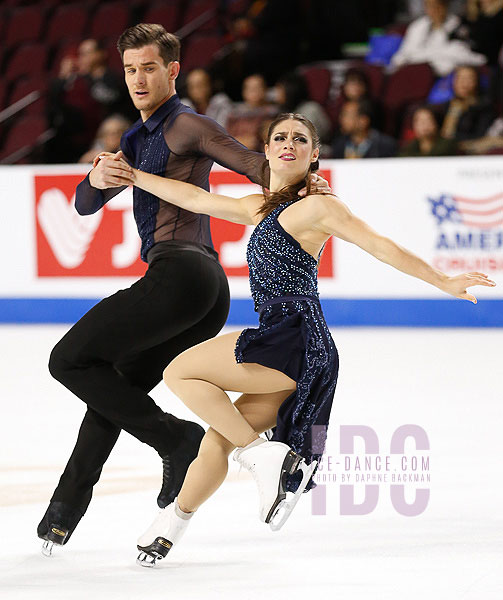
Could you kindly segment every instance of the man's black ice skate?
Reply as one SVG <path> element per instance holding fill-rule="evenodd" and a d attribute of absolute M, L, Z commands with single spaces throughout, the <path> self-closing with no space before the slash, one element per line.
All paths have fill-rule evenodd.
<path fill-rule="evenodd" d="M 184 427 L 183 434 L 183 438 L 179 445 L 168 455 L 162 457 L 163 469 L 163 480 L 162 487 L 157 499 L 157 503 L 160 508 L 164 508 L 173 502 L 180 490 L 182 485 L 188 468 L 191 463 L 197 456 L 200 444 L 205 432 L 203 428 L 197 424 L 189 421 L 181 421 Z"/>
<path fill-rule="evenodd" d="M 50 502 L 49 506 L 45 514 L 37 528 L 37 536 L 44 541 L 42 552 L 45 556 L 52 556 L 53 545 L 63 545 L 67 543 L 78 523 L 83 516 L 81 512 L 62 502 Z"/>

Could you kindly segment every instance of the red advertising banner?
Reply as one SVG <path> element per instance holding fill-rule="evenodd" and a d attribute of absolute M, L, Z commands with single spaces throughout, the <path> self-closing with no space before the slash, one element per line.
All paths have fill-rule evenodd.
<path fill-rule="evenodd" d="M 131 192 L 121 194 L 111 200 L 99 211 L 93 215 L 80 216 L 74 208 L 75 189 L 82 179 L 82 175 L 34 175 L 35 197 L 37 272 L 38 277 L 86 277 L 143 276 L 147 266 L 139 258 L 140 242 L 132 212 L 133 208 Z M 246 264 L 246 245 L 253 228 L 211 218 L 211 227 L 213 242 L 227 276 L 248 277 L 248 270 Z M 258 188 L 245 177 L 229 171 L 213 171 L 210 176 L 211 189 L 216 193 L 241 196 L 251 193 Z M 332 238 L 327 243 L 320 265 L 319 277 L 334 277 Z M 322 171 L 323 176 L 330 181 L 330 171 Z"/>

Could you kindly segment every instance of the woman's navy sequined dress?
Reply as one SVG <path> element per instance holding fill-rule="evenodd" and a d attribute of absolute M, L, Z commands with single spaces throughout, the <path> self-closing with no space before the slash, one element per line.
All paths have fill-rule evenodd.
<path fill-rule="evenodd" d="M 326 440 L 326 434 L 338 373 L 338 354 L 322 313 L 317 286 L 318 262 L 278 223 L 278 215 L 295 200 L 279 206 L 258 224 L 251 235 L 247 249 L 251 291 L 255 306 L 255 310 L 259 312 L 259 327 L 255 329 L 245 329 L 238 338 L 235 349 L 236 362 L 253 362 L 281 371 L 297 382 L 296 390 L 281 405 L 271 440 L 285 442 L 309 462 L 321 458 Z M 293 491 L 298 487 L 299 479 L 290 478 L 287 488 Z M 312 480 L 306 490 L 316 486 Z"/>

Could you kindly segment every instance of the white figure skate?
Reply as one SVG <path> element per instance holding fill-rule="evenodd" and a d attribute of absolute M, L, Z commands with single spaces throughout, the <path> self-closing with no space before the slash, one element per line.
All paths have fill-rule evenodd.
<path fill-rule="evenodd" d="M 173 545 L 178 543 L 182 537 L 187 527 L 191 517 L 185 518 L 179 517 L 175 510 L 176 498 L 175 501 L 160 511 L 158 515 L 154 521 L 144 534 L 138 540 L 137 547 L 140 552 L 137 559 L 137 563 L 141 566 L 146 567 L 154 567 L 157 560 L 160 560 L 166 556 Z"/>
<path fill-rule="evenodd" d="M 316 460 L 308 466 L 302 457 L 296 453 L 287 445 L 281 442 L 266 441 L 260 438 L 247 446 L 236 450 L 233 458 L 241 465 L 251 472 L 258 486 L 260 501 L 259 516 L 262 521 L 268 524 L 273 531 L 279 530 L 284 524 L 290 515 L 307 485 L 316 466 Z M 300 470 L 303 474 L 302 481 L 291 499 L 287 500 L 286 484 L 288 475 L 292 475 Z"/>

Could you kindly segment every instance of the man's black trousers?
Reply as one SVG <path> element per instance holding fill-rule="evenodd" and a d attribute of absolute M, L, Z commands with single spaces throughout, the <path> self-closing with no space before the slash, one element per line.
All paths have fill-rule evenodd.
<path fill-rule="evenodd" d="M 101 301 L 79 320 L 53 349 L 49 363 L 50 372 L 60 382 L 87 404 L 87 410 L 72 454 L 51 500 L 64 502 L 84 513 L 91 499 L 93 486 L 98 481 L 103 467 L 122 429 L 154 448 L 161 456 L 168 454 L 180 441 L 180 424 L 177 418 L 163 412 L 147 394 L 162 380 L 163 370 L 171 360 L 184 350 L 216 335 L 224 325 L 229 309 L 229 292 L 226 277 L 213 251 L 203 246 L 188 243 L 164 242 L 154 247 L 149 254 L 149 267 L 144 277 L 131 286 Z"/>

